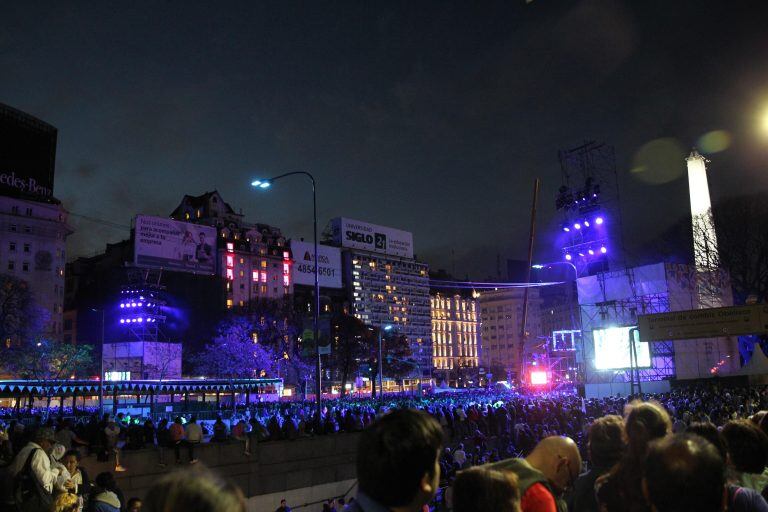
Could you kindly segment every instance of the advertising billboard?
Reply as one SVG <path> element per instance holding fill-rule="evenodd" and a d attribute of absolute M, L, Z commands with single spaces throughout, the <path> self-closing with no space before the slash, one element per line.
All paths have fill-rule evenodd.
<path fill-rule="evenodd" d="M 216 268 L 216 229 L 212 227 L 188 223 L 166 218 L 138 215 L 135 222 L 134 261 L 136 266 L 204 274 L 215 274 Z"/>
<path fill-rule="evenodd" d="M 332 220 L 332 225 L 334 242 L 344 247 L 363 250 L 413 259 L 413 240 L 412 233 L 345 218 L 340 217 Z"/>
<path fill-rule="evenodd" d="M 318 245 L 318 276 L 319 286 L 326 288 L 342 288 L 341 267 L 341 257 L 339 248 L 322 245 Z M 294 284 L 314 286 L 315 265 L 314 244 L 300 241 L 292 241 L 291 246 L 294 262 L 292 269 Z"/>
<path fill-rule="evenodd" d="M 34 200 L 46 201 L 53 198 L 53 188 L 57 135 L 56 128 L 29 115 L 0 103 L 0 194 Z"/>
<path fill-rule="evenodd" d="M 635 327 L 613 327 L 593 331 L 595 358 L 595 368 L 599 370 L 624 369 L 631 368 L 629 331 Z M 635 341 L 638 368 L 647 368 L 651 367 L 649 344 L 643 342 Z"/>

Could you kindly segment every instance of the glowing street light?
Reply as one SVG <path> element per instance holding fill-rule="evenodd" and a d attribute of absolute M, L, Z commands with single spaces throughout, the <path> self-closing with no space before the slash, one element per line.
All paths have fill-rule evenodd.
<path fill-rule="evenodd" d="M 286 173 L 267 179 L 256 179 L 251 182 L 252 187 L 264 190 L 269 188 L 273 182 L 286 177 L 294 175 L 302 175 L 306 177 L 311 181 L 313 197 L 313 225 L 314 247 L 314 281 L 315 303 L 313 319 L 313 326 L 315 347 L 316 371 L 315 381 L 316 389 L 316 412 L 318 424 L 322 424 L 321 356 L 320 358 L 319 331 L 319 322 L 320 296 L 318 266 L 317 262 L 318 254 L 317 223 L 316 192 L 316 181 L 311 173 L 304 171 L 296 171 Z"/>

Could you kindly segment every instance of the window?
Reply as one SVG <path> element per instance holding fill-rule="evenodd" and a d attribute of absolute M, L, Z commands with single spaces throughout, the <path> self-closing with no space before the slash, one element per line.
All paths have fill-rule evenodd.
<path fill-rule="evenodd" d="M 31 233 L 31 229 L 30 226 L 24 226 L 24 233 L 28 233 L 27 234 Z"/>
<path fill-rule="evenodd" d="M 28 216 L 32 216 L 32 208 L 26 208 L 26 215 Z"/>
<path fill-rule="evenodd" d="M 10 242 L 9 245 L 9 251 L 11 252 L 15 252 L 16 250 L 16 243 L 14 242 Z"/>
<path fill-rule="evenodd" d="M 232 308 L 233 306 L 233 300 L 231 299 L 227 299 L 226 303 L 226 307 L 228 308 Z"/>
<path fill-rule="evenodd" d="M 30 253 L 30 245 L 29 243 L 25 243 L 23 247 L 23 251 L 26 253 Z"/>
<path fill-rule="evenodd" d="M 29 263 L 27 262 L 23 262 L 22 266 L 22 270 L 25 272 L 28 272 L 29 270 Z"/>
<path fill-rule="evenodd" d="M 240 284 L 240 289 L 243 290 L 245 289 L 245 287 L 243 283 Z"/>
<path fill-rule="evenodd" d="M 15 265 L 14 261 L 10 260 L 8 262 L 8 270 L 14 270 L 15 266 Z"/>
<path fill-rule="evenodd" d="M 261 285 L 261 294 L 267 294 L 267 286 L 265 285 Z"/>
<path fill-rule="evenodd" d="M 18 215 L 19 211 L 19 207 L 17 206 L 12 206 L 11 210 L 12 212 L 12 214 Z"/>
<path fill-rule="evenodd" d="M 239 306 L 242 307 L 244 306 L 244 301 L 242 300 L 239 301 Z"/>
<path fill-rule="evenodd" d="M 15 232 L 17 232 L 17 225 L 15 224 L 11 224 L 10 227 L 10 231 Z"/>
<path fill-rule="evenodd" d="M 190 219 L 190 215 L 189 212 L 186 212 L 185 215 L 185 220 L 189 220 Z"/>
<path fill-rule="evenodd" d="M 266 260 L 262 260 L 261 263 L 261 268 L 267 268 L 267 262 Z"/>

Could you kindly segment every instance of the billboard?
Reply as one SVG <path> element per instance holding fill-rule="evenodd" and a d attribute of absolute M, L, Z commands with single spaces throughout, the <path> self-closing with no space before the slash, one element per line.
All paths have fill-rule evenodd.
<path fill-rule="evenodd" d="M 339 248 L 322 245 L 318 245 L 318 276 L 319 286 L 327 288 L 342 288 L 341 267 L 341 257 Z M 294 284 L 314 286 L 315 265 L 314 244 L 301 241 L 292 241 L 291 246 L 294 262 L 292 269 Z"/>
<path fill-rule="evenodd" d="M 593 331 L 595 358 L 595 368 L 599 370 L 624 369 L 631 367 L 629 338 L 632 327 L 613 327 L 604 329 L 597 329 Z M 638 368 L 651 368 L 649 343 L 635 341 Z"/>
<path fill-rule="evenodd" d="M 54 169 L 57 139 L 57 132 L 56 128 L 29 115 L 0 103 L 0 194 L 28 199 L 46 201 L 53 198 Z"/>
<path fill-rule="evenodd" d="M 216 268 L 216 229 L 212 227 L 188 223 L 166 218 L 140 215 L 135 219 L 134 260 L 136 266 L 205 274 L 215 274 Z"/>
<path fill-rule="evenodd" d="M 412 233 L 345 218 L 341 217 L 332 220 L 333 240 L 343 247 L 363 250 L 413 259 L 413 240 Z"/>

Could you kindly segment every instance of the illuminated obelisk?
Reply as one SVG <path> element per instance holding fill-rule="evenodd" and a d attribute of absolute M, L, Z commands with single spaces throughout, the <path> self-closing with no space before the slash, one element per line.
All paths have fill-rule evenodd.
<path fill-rule="evenodd" d="M 699 295 L 700 307 L 718 307 L 720 300 L 714 300 L 712 292 L 713 288 L 711 281 L 715 276 L 720 265 L 717 240 L 711 207 L 710 196 L 706 171 L 706 159 L 694 149 L 686 159 L 687 164 L 692 223 L 694 260 L 699 283 Z"/>

